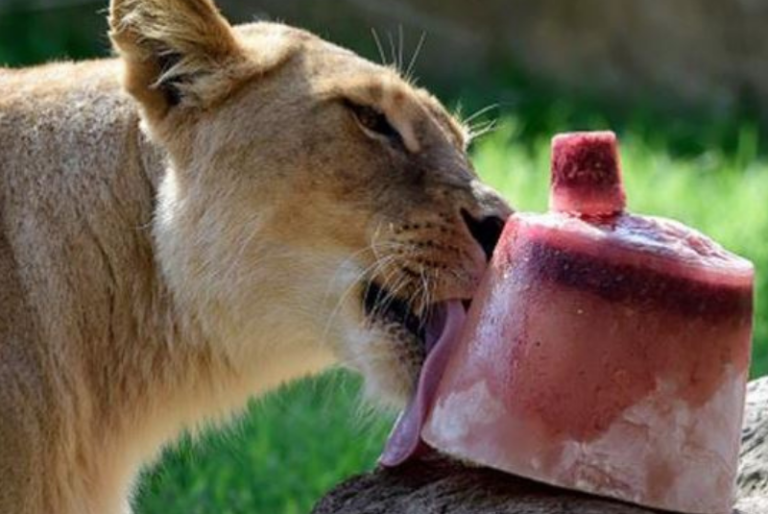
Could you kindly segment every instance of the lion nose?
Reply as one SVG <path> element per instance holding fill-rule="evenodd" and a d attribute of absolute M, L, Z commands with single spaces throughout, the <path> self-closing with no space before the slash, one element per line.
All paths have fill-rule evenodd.
<path fill-rule="evenodd" d="M 472 237 L 476 240 L 483 250 L 487 260 L 489 260 L 501 235 L 505 222 L 500 216 L 493 215 L 476 218 L 470 214 L 467 210 L 461 208 L 461 215 Z"/>

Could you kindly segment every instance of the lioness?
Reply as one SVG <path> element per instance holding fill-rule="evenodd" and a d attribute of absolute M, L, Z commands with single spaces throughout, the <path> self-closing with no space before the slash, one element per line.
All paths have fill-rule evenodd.
<path fill-rule="evenodd" d="M 306 32 L 278 24 L 257 23 L 231 28 L 209 0 L 113 0 L 110 9 L 111 38 L 120 58 L 0 72 L 0 514 L 128 513 L 130 491 L 139 469 L 182 430 L 236 411 L 250 396 L 339 362 L 363 373 L 369 390 L 398 404 L 408 395 L 425 355 L 423 325 L 445 300 L 470 299 L 509 209 L 499 196 L 479 182 L 465 153 L 466 132 L 430 94 L 409 84 L 392 68 L 376 65 Z"/>

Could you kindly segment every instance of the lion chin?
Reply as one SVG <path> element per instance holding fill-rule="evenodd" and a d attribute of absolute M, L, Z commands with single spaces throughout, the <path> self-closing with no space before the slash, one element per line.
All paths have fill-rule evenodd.
<path fill-rule="evenodd" d="M 374 394 L 400 405 L 408 398 L 429 349 L 430 333 L 445 302 L 470 300 L 510 209 L 504 201 L 479 181 L 466 154 L 467 132 L 431 94 L 408 83 L 392 68 L 377 65 L 302 30 L 268 22 L 231 27 L 209 0 L 113 0 L 109 9 L 110 36 L 118 58 L 77 63 L 56 63 L 23 70 L 0 70 L 0 400 L 0 511 L 18 514 L 126 514 L 137 471 L 183 430 L 231 416 L 252 396 L 339 362 L 361 371 Z"/>

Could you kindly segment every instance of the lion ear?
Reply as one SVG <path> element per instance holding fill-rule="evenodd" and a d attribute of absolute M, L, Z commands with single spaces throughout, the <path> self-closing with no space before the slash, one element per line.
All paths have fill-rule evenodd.
<path fill-rule="evenodd" d="M 245 60 L 232 28 L 210 0 L 112 0 L 110 7 L 110 37 L 125 65 L 124 86 L 141 104 L 149 118 L 162 119 L 171 109 L 187 107 L 205 107 L 230 91 L 237 76 L 236 70 Z"/>

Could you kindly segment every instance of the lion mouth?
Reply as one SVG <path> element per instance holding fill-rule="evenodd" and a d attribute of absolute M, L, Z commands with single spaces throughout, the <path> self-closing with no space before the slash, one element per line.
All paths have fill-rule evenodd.
<path fill-rule="evenodd" d="M 435 303 L 424 309 L 424 316 L 420 317 L 411 309 L 406 301 L 397 298 L 381 286 L 371 282 L 366 289 L 363 300 L 367 316 L 374 323 L 395 324 L 404 329 L 414 338 L 419 341 L 423 357 L 416 386 L 406 407 L 402 412 L 389 438 L 380 460 L 383 465 L 393 466 L 403 462 L 424 449 L 420 434 L 428 412 L 428 407 L 436 393 L 439 382 L 457 343 L 466 317 L 466 303 L 459 300 L 449 300 Z"/>
<path fill-rule="evenodd" d="M 373 282 L 369 282 L 364 289 L 363 303 L 366 316 L 372 324 L 387 326 L 394 325 L 404 330 L 410 336 L 417 341 L 424 358 L 428 355 L 440 334 L 445 321 L 445 302 L 439 302 L 425 307 L 420 316 L 413 310 L 407 301 L 394 295 L 391 291 Z"/>

